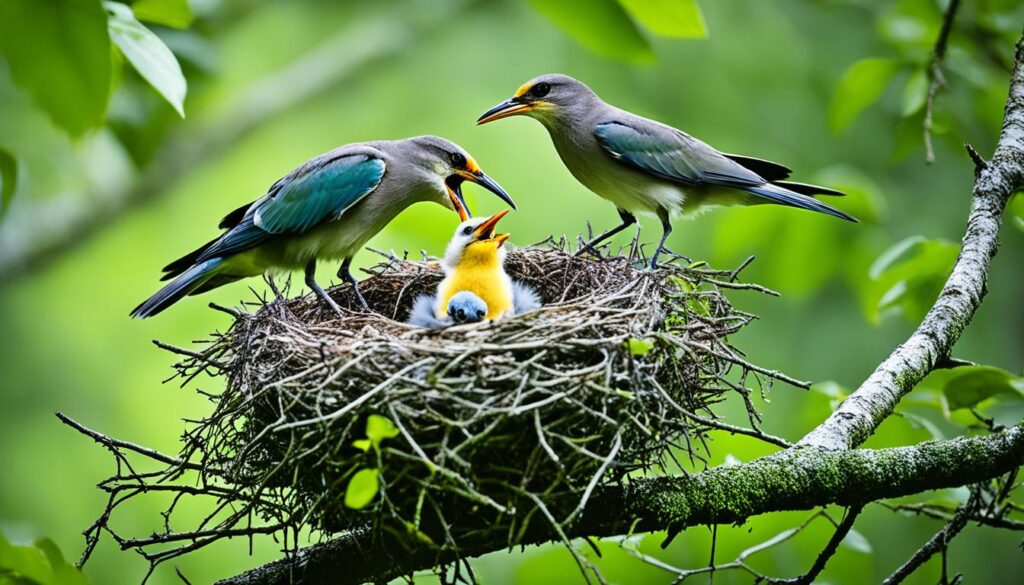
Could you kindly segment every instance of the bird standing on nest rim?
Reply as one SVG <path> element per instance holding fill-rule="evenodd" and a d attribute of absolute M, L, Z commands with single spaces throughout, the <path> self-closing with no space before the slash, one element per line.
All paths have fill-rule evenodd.
<path fill-rule="evenodd" d="M 552 74 L 538 77 L 522 85 L 513 96 L 485 112 L 476 123 L 481 124 L 516 115 L 524 115 L 537 119 L 548 131 L 561 159 L 576 179 L 593 192 L 615 204 L 622 222 L 584 245 L 581 251 L 592 250 L 601 242 L 636 222 L 635 212 L 655 213 L 663 226 L 663 234 L 649 265 L 654 269 L 672 227 L 671 218 L 674 213 L 715 205 L 750 205 L 772 203 L 812 210 L 855 222 L 854 217 L 814 199 L 812 195 L 844 195 L 838 191 L 818 186 L 785 181 L 791 171 L 785 166 L 760 159 L 723 153 L 679 130 L 607 104 L 582 82 L 566 75 Z"/>
<path fill-rule="evenodd" d="M 540 306 L 539 298 L 532 288 L 511 278 L 504 269 L 506 253 L 504 246 L 509 237 L 508 233 L 495 234 L 496 224 L 509 212 L 505 210 L 486 218 L 469 218 L 462 222 L 449 243 L 441 263 L 446 275 L 438 286 L 436 296 L 422 296 L 414 303 L 409 320 L 411 324 L 433 328 L 454 324 L 486 320 L 494 320 L 532 310 Z"/>
<path fill-rule="evenodd" d="M 218 226 L 228 231 L 197 250 L 166 266 L 163 280 L 174 279 L 130 313 L 139 319 L 156 315 L 185 296 L 202 293 L 228 283 L 273 269 L 305 269 L 305 284 L 337 313 L 341 309 L 315 281 L 317 260 L 342 260 L 338 276 L 351 284 L 364 308 L 369 309 L 349 268 L 354 254 L 405 208 L 420 201 L 432 201 L 456 210 L 463 221 L 471 217 L 460 187 L 465 180 L 482 186 L 516 209 L 509 195 L 482 171 L 472 157 L 458 145 L 438 137 L 424 136 L 401 140 L 369 142 L 346 145 L 308 161 L 272 185 L 266 195 L 229 213 Z"/>

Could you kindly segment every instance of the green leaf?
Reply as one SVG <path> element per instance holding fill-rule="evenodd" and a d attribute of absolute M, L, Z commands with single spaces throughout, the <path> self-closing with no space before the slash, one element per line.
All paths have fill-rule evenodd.
<path fill-rule="evenodd" d="M 637 356 L 642 356 L 647 354 L 653 349 L 654 345 L 653 341 L 645 339 L 633 338 L 629 338 L 626 343 L 628 348 L 632 355 Z"/>
<path fill-rule="evenodd" d="M 368 439 L 359 439 L 352 442 L 352 446 L 365 452 L 369 450 L 374 444 Z"/>
<path fill-rule="evenodd" d="M 13 545 L 0 533 L 0 583 L 14 585 L 87 585 L 88 581 L 78 569 L 68 563 L 55 544 L 50 539 L 40 539 L 32 545 Z"/>
<path fill-rule="evenodd" d="M 897 413 L 906 420 L 913 427 L 923 429 L 935 440 L 945 440 L 945 435 L 937 425 L 925 417 L 910 412 L 902 411 Z"/>
<path fill-rule="evenodd" d="M 389 418 L 376 414 L 372 414 L 367 418 L 366 435 L 376 449 L 384 439 L 388 439 L 396 437 L 400 434 L 400 431 Z"/>
<path fill-rule="evenodd" d="M 45 111 L 54 123 L 73 136 L 79 136 L 102 122 L 108 101 L 111 75 L 110 42 L 107 31 L 106 16 L 98 0 L 3 0 L 0 4 L 0 52 L 8 63 L 13 80 L 22 89 L 31 95 L 36 104 Z"/>
<path fill-rule="evenodd" d="M 928 81 L 925 69 L 919 68 L 913 71 L 909 76 L 904 86 L 901 98 L 901 117 L 908 117 L 917 113 L 924 105 L 927 97 L 928 87 Z"/>
<path fill-rule="evenodd" d="M 350 479 L 344 497 L 344 505 L 349 508 L 354 509 L 362 509 L 369 505 L 379 491 L 379 470 L 366 468 L 359 471 Z"/>
<path fill-rule="evenodd" d="M 699 6 L 695 0 L 618 0 L 622 5 L 645 27 L 655 34 L 666 37 L 685 38 L 703 38 L 708 36 L 704 19 Z"/>
<path fill-rule="evenodd" d="M 144 79 L 173 106 L 180 116 L 184 117 L 184 101 L 187 90 L 186 81 L 179 65 L 173 54 L 163 41 L 138 21 L 128 6 L 114 2 L 103 2 L 110 16 L 108 21 L 110 37 L 128 60 Z"/>
<path fill-rule="evenodd" d="M 1008 394 L 1024 396 L 1024 377 L 1018 376 L 997 367 L 978 365 L 935 370 L 917 385 L 919 389 L 932 389 L 940 391 L 946 396 L 951 410 L 972 407 L 987 399 L 1000 394 Z"/>
<path fill-rule="evenodd" d="M 882 95 L 886 87 L 897 71 L 897 65 L 893 60 L 881 58 L 867 58 L 852 64 L 843 74 L 829 107 L 828 118 L 830 127 L 834 133 L 839 133 L 846 129 L 862 111 L 876 102 Z"/>
<path fill-rule="evenodd" d="M 187 0 L 136 0 L 131 7 L 132 11 L 137 19 L 174 28 L 183 29 L 188 27 L 194 19 Z"/>
<path fill-rule="evenodd" d="M 528 0 L 531 6 L 565 32 L 578 43 L 589 50 L 599 55 L 634 64 L 646 64 L 654 61 L 654 54 L 649 43 L 623 8 L 616 0 Z"/>
<path fill-rule="evenodd" d="M 854 529 L 850 529 L 840 544 L 855 551 L 865 554 L 872 554 L 872 547 L 870 543 L 864 535 Z"/>
<path fill-rule="evenodd" d="M 0 148 L 0 219 L 3 218 L 12 200 L 17 181 L 17 173 L 18 169 L 16 161 L 12 155 L 4 149 Z"/>
<path fill-rule="evenodd" d="M 832 399 L 839 400 L 844 400 L 849 394 L 848 390 L 838 383 L 831 380 L 814 383 L 810 388 L 810 390 L 821 394 Z"/>
<path fill-rule="evenodd" d="M 951 270 L 959 251 L 959 246 L 943 240 L 927 239 L 921 236 L 912 236 L 894 245 L 880 255 L 868 270 L 870 278 L 862 292 L 867 317 L 874 323 L 880 322 L 883 314 L 890 312 L 900 312 L 913 321 L 919 321 L 935 301 Z"/>

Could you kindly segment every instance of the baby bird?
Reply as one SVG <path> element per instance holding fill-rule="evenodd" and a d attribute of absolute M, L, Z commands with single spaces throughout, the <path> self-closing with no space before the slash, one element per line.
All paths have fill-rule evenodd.
<path fill-rule="evenodd" d="M 437 329 L 445 327 L 482 321 L 487 314 L 487 305 L 477 296 L 473 293 L 468 291 L 461 291 L 453 296 L 448 304 L 447 315 L 441 318 L 435 315 L 436 295 L 421 295 L 416 298 L 410 312 L 408 323 L 415 326 L 432 329 Z"/>
<path fill-rule="evenodd" d="M 410 313 L 409 323 L 420 327 L 435 328 L 484 320 L 494 320 L 536 309 L 541 305 L 539 297 L 531 286 L 512 280 L 504 270 L 505 250 L 503 246 L 510 234 L 494 234 L 496 223 L 507 214 L 506 210 L 487 218 L 470 218 L 460 224 L 448 246 L 441 264 L 446 275 L 439 285 L 437 295 L 423 295 L 416 299 Z"/>
<path fill-rule="evenodd" d="M 494 234 L 497 222 L 507 214 L 506 209 L 488 218 L 470 218 L 460 224 L 448 245 L 442 264 L 447 277 L 439 284 L 434 313 L 440 318 L 446 315 L 450 300 L 460 291 L 470 291 L 479 297 L 487 306 L 486 320 L 495 320 L 513 312 L 513 288 L 511 279 L 504 270 L 505 251 L 503 244 L 509 238 L 509 234 Z"/>

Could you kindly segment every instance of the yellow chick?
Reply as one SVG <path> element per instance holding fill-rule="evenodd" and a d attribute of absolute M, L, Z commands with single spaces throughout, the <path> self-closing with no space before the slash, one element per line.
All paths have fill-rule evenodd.
<path fill-rule="evenodd" d="M 504 210 L 488 218 L 471 218 L 460 224 L 448 246 L 442 264 L 446 276 L 439 286 L 433 311 L 439 319 L 447 318 L 450 299 L 459 292 L 468 291 L 480 298 L 487 306 L 486 320 L 494 320 L 514 313 L 514 291 L 513 282 L 504 269 L 505 251 L 503 244 L 509 238 L 509 234 L 493 234 L 498 221 L 507 214 L 508 210 Z"/>

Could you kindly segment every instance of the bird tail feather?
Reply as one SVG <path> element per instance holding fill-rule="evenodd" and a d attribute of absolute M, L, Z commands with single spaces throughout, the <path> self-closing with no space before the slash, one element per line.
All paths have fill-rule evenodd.
<path fill-rule="evenodd" d="M 807 195 L 799 193 L 784 186 L 768 183 L 743 189 L 746 191 L 774 203 L 814 211 L 856 223 L 858 220 L 844 212 L 819 201 Z"/>
<path fill-rule="evenodd" d="M 771 181 L 772 184 L 783 187 L 791 191 L 810 196 L 820 195 L 835 196 L 845 196 L 846 194 L 840 191 L 817 185 L 790 181 Z"/>
<path fill-rule="evenodd" d="M 151 317 L 161 312 L 185 296 L 195 291 L 217 275 L 218 270 L 225 261 L 219 257 L 210 259 L 195 265 L 182 273 L 130 312 L 132 317 L 143 319 Z"/>

